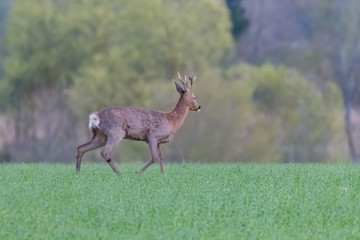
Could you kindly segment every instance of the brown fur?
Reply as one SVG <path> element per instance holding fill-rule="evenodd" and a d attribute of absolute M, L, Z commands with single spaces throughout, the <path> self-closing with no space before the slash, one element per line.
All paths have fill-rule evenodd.
<path fill-rule="evenodd" d="M 80 171 L 81 162 L 83 155 L 88 151 L 104 146 L 101 154 L 105 160 L 109 163 L 115 173 L 119 173 L 112 160 L 112 153 L 114 149 L 122 139 L 126 139 L 140 141 L 144 141 L 148 143 L 151 155 L 151 159 L 138 173 L 145 171 L 149 166 L 155 162 L 159 162 L 161 171 L 163 174 L 163 154 L 160 148 L 160 144 L 167 143 L 171 141 L 174 135 L 180 128 L 188 114 L 189 110 L 196 111 L 200 110 L 200 106 L 197 102 L 195 97 L 191 91 L 191 87 L 196 77 L 192 76 L 186 77 L 184 81 L 179 74 L 179 79 L 184 84 L 184 88 L 175 82 L 176 88 L 180 95 L 179 100 L 174 110 L 169 113 L 165 113 L 158 111 L 129 107 L 110 107 L 94 113 L 100 121 L 97 125 L 91 124 L 90 125 L 93 136 L 91 140 L 77 148 L 77 159 L 76 170 Z"/>

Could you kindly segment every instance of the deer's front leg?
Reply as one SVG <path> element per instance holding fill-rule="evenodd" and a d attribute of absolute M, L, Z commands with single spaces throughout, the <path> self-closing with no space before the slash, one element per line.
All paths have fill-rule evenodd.
<path fill-rule="evenodd" d="M 139 171 L 136 173 L 140 174 L 146 170 L 149 166 L 156 162 L 159 162 L 158 145 L 158 140 L 154 138 L 149 138 L 148 141 L 149 148 L 151 155 L 151 160 Z M 163 174 L 163 171 L 162 172 Z"/>
<path fill-rule="evenodd" d="M 163 153 L 160 147 L 160 144 L 158 144 L 157 147 L 158 154 L 160 161 L 160 169 L 162 174 L 164 174 L 163 165 L 164 160 L 163 155 Z"/>

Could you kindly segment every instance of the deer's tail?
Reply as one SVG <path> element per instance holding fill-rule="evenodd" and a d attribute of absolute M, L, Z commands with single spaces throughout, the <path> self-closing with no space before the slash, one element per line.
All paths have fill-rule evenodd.
<path fill-rule="evenodd" d="M 93 133 L 94 135 L 99 129 L 100 119 L 97 114 L 96 112 L 89 114 L 89 128 Z"/>

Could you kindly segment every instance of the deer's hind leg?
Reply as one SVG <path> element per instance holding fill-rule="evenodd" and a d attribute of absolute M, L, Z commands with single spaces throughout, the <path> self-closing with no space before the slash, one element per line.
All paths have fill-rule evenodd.
<path fill-rule="evenodd" d="M 76 171 L 79 172 L 83 155 L 87 152 L 92 150 L 96 149 L 105 145 L 107 141 L 107 136 L 101 131 L 98 130 L 94 132 L 93 136 L 90 141 L 84 144 L 77 147 L 77 154 L 76 159 L 77 157 L 76 167 Z"/>
<path fill-rule="evenodd" d="M 102 157 L 105 159 L 116 174 L 119 174 L 119 172 L 114 163 L 112 160 L 112 157 L 113 151 L 115 148 L 119 143 L 125 136 L 125 131 L 120 131 L 116 130 L 118 131 L 107 131 L 109 132 L 107 136 L 108 138 L 107 142 L 103 149 L 101 153 Z"/>

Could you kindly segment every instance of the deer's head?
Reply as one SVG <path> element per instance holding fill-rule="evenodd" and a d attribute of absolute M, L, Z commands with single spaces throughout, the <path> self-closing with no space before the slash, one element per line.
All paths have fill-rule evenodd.
<path fill-rule="evenodd" d="M 190 110 L 195 111 L 200 111 L 201 106 L 200 105 L 197 101 L 197 100 L 194 94 L 191 89 L 193 84 L 196 79 L 196 76 L 192 75 L 188 76 L 185 75 L 185 79 L 182 78 L 180 74 L 181 73 L 178 73 L 178 77 L 181 82 L 183 86 L 182 86 L 179 84 L 174 80 L 173 80 L 175 84 L 176 88 L 176 89 L 181 95 L 184 100 L 186 105 L 188 106 Z"/>

